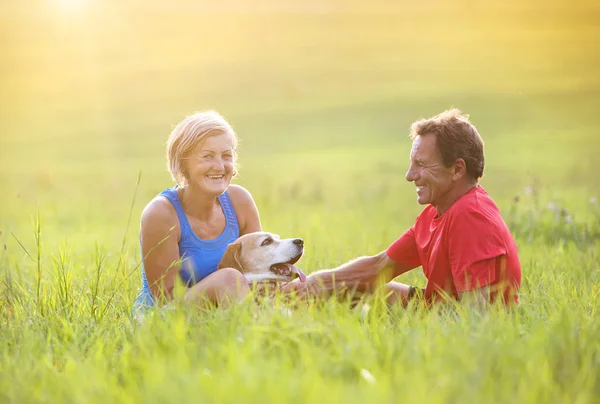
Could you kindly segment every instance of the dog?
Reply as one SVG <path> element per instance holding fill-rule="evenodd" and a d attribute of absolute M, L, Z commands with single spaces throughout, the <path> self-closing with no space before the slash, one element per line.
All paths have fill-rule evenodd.
<path fill-rule="evenodd" d="M 302 282 L 306 282 L 306 276 L 299 268 L 294 265 L 302 256 L 304 252 L 304 242 L 301 238 L 281 239 L 278 235 L 267 232 L 256 232 L 241 236 L 234 242 L 229 244 L 216 270 L 228 267 L 236 269 L 241 272 L 249 283 L 271 283 L 288 282 L 298 278 Z"/>

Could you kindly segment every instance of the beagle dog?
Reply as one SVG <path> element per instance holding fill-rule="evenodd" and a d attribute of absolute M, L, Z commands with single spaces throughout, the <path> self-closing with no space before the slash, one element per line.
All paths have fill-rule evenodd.
<path fill-rule="evenodd" d="M 299 277 L 301 282 L 306 282 L 306 276 L 299 268 L 294 265 L 301 257 L 304 251 L 304 243 L 302 239 L 282 239 L 277 235 L 266 232 L 256 232 L 241 236 L 234 242 L 228 245 L 223 257 L 218 265 L 217 269 L 230 267 L 242 272 L 249 283 L 258 282 L 288 282 Z"/>

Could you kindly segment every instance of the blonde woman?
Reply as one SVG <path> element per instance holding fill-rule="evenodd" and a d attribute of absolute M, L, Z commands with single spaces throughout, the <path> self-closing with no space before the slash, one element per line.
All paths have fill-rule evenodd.
<path fill-rule="evenodd" d="M 228 245 L 242 235 L 262 230 L 259 214 L 251 194 L 241 186 L 229 184 L 236 173 L 236 158 L 237 136 L 228 122 L 215 111 L 196 113 L 187 117 L 174 128 L 170 135 L 167 145 L 168 168 L 176 185 L 161 192 L 144 209 L 141 219 L 140 242 L 143 261 L 142 280 L 142 289 L 133 307 L 137 308 L 172 301 L 174 287 L 179 278 L 188 287 L 184 297 L 185 302 L 225 305 L 242 300 L 249 292 L 248 284 L 242 274 L 233 268 L 216 269 Z"/>

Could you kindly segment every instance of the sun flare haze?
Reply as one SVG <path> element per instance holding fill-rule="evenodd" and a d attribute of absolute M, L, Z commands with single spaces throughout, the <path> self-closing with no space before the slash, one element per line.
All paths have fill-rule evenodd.
<path fill-rule="evenodd" d="M 76 15 L 81 16 L 89 7 L 95 0 L 46 0 L 47 3 L 46 6 L 51 9 L 60 14 L 72 15 Z"/>

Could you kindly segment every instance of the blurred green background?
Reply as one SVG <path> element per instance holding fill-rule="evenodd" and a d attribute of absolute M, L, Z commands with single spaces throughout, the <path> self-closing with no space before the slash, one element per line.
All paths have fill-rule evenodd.
<path fill-rule="evenodd" d="M 120 247 L 140 171 L 141 181 L 133 209 L 127 245 L 135 250 L 139 215 L 144 205 L 157 193 L 171 184 L 164 157 L 165 142 L 172 127 L 188 113 L 215 108 L 231 122 L 240 137 L 240 182 L 254 194 L 265 228 L 283 235 L 336 239 L 337 252 L 324 244 L 309 246 L 307 253 L 328 251 L 329 266 L 346 258 L 382 250 L 410 224 L 421 208 L 415 202 L 414 187 L 404 180 L 410 146 L 407 129 L 413 121 L 455 106 L 469 114 L 486 142 L 487 171 L 482 183 L 504 210 L 528 187 L 547 200 L 559 200 L 577 215 L 597 193 L 600 183 L 597 166 L 600 93 L 600 7 L 597 1 L 322 1 L 146 1 L 49 0 L 33 2 L 3 2 L 0 7 L 0 236 L 16 261 L 24 257 L 11 232 L 29 249 L 35 244 L 31 222 L 39 207 L 45 242 L 49 249 L 63 241 L 75 245 L 74 253 L 88 254 L 96 241 L 110 250 Z M 344 251 L 344 239 L 359 237 L 365 251 Z"/>

